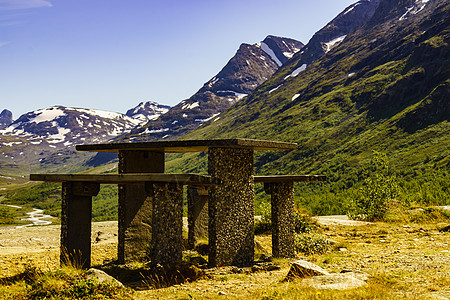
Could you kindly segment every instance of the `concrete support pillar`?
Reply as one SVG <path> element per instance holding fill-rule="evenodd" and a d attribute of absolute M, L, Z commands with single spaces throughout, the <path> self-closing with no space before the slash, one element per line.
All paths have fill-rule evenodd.
<path fill-rule="evenodd" d="M 100 187 L 99 183 L 73 182 L 64 182 L 62 185 L 62 201 L 61 224 L 61 242 L 60 261 L 61 265 L 72 265 L 76 267 L 89 268 L 91 263 L 91 228 L 92 206 L 92 197 L 98 194 Z"/>
<path fill-rule="evenodd" d="M 197 240 L 204 238 L 208 238 L 208 202 L 209 196 L 207 187 L 197 186 L 188 186 L 187 194 L 188 214 L 188 248 L 193 249 Z"/>
<path fill-rule="evenodd" d="M 169 266 L 178 264 L 182 261 L 183 241 L 182 235 L 183 219 L 183 185 L 172 183 L 152 183 L 150 182 L 146 184 L 149 194 L 153 200 L 152 231 L 152 235 L 150 256 L 152 265 L 158 265 Z"/>
<path fill-rule="evenodd" d="M 273 257 L 295 257 L 294 238 L 295 238 L 294 215 L 294 193 L 293 182 L 287 182 L 285 183 L 265 183 L 264 185 L 266 193 L 271 194 L 271 204 L 272 212 L 271 210 L 272 220 L 272 253 Z"/>
<path fill-rule="evenodd" d="M 147 197 L 144 184 L 123 184 L 119 186 L 118 220 L 119 226 L 118 238 L 119 242 L 118 247 L 118 259 L 119 263 L 127 263 L 139 260 L 147 255 L 149 251 L 152 234 L 152 201 L 151 197 Z M 136 151 L 132 151 L 124 150 L 119 152 L 119 173 L 164 173 L 164 152 Z"/>
<path fill-rule="evenodd" d="M 210 197 L 208 205 L 209 211 L 209 264 L 212 266 L 221 266 L 230 265 L 245 266 L 252 265 L 254 260 L 254 206 L 253 153 L 253 149 L 242 149 L 230 148 L 210 147 L 208 155 L 208 170 L 210 175 L 222 184 L 210 187 Z"/>

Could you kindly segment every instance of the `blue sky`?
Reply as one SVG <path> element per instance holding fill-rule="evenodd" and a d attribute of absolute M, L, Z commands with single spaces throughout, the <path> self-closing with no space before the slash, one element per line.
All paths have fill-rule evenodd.
<path fill-rule="evenodd" d="M 241 43 L 257 43 L 269 35 L 274 35 L 294 38 L 306 44 L 313 34 L 356 0 L 184 0 L 0 0 L 0 111 L 5 108 L 11 110 L 16 118 L 26 112 L 55 105 L 92 108 L 124 113 L 142 101 L 152 100 L 163 104 L 174 105 L 194 94 L 207 81 L 217 73 L 235 53 Z"/>

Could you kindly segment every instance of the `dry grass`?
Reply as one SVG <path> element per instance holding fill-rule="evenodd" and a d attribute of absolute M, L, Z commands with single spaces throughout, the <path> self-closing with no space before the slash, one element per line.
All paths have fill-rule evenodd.
<path fill-rule="evenodd" d="M 450 246 L 449 231 L 439 231 L 450 223 L 447 215 L 440 215 L 434 219 L 435 211 L 421 215 L 414 211 L 415 219 L 422 221 L 414 223 L 409 216 L 400 216 L 402 221 L 387 223 L 374 223 L 363 226 L 352 226 L 330 225 L 321 227 L 322 235 L 334 243 L 326 253 L 309 255 L 302 258 L 315 263 L 330 272 L 338 272 L 345 270 L 367 274 L 369 278 L 366 287 L 341 291 L 316 289 L 304 286 L 301 279 L 288 282 L 283 281 L 289 269 L 289 260 L 279 259 L 273 261 L 280 266 L 279 270 L 237 274 L 226 268 L 219 268 L 210 273 L 209 277 L 192 282 L 179 284 L 161 288 L 154 288 L 149 282 L 144 290 L 135 290 L 132 297 L 136 299 L 450 299 Z M 27 288 L 25 281 L 19 281 L 14 284 L 3 283 L 0 287 L 0 299 L 11 299 L 22 294 Z M 94 263 L 101 263 L 108 255 L 114 258 L 115 241 L 94 246 L 93 259 Z M 257 254 L 270 253 L 271 235 L 263 235 L 256 238 L 259 245 Z M 6 260 L 0 254 L 0 261 L 13 264 L 15 260 Z M 56 267 L 48 267 L 44 272 L 53 272 Z M 23 271 L 23 265 L 17 264 L 19 272 Z M 25 254 L 21 256 L 25 260 L 30 261 Z"/>

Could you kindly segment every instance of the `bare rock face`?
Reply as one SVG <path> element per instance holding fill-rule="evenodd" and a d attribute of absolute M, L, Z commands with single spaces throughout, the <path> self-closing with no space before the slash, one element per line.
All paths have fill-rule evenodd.
<path fill-rule="evenodd" d="M 291 267 L 285 279 L 286 280 L 287 280 L 310 277 L 314 276 L 329 275 L 330 275 L 327 271 L 320 267 L 314 264 L 304 260 L 297 260 L 291 263 Z"/>
<path fill-rule="evenodd" d="M 2 130 L 6 128 L 13 123 L 12 114 L 12 112 L 8 110 L 4 109 L 0 114 L 0 130 Z"/>

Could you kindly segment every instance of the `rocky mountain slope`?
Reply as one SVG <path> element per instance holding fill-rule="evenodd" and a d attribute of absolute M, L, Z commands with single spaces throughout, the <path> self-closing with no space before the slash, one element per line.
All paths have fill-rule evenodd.
<path fill-rule="evenodd" d="M 346 35 L 341 42 L 312 63 L 302 68 L 307 62 L 303 58 L 314 42 L 316 35 L 305 47 L 303 52 L 296 55 L 286 63 L 268 80 L 243 100 L 232 107 L 185 138 L 225 138 L 240 137 L 289 141 L 299 143 L 299 149 L 288 153 L 274 152 L 260 155 L 256 164 L 258 174 L 278 172 L 283 173 L 303 173 L 329 174 L 328 192 L 333 193 L 333 201 L 328 204 L 337 208 L 343 205 L 337 193 L 357 185 L 364 177 L 364 171 L 374 151 L 381 151 L 387 154 L 392 166 L 412 197 L 425 201 L 450 201 L 447 191 L 450 162 L 449 110 L 450 86 L 449 39 L 450 35 L 449 0 L 381 0 L 378 6 L 365 23 Z M 343 11 L 337 18 L 344 17 L 372 1 L 361 1 Z M 191 157 L 177 166 L 179 171 L 196 171 Z M 317 210 L 325 205 L 318 203 Z M 329 36 L 330 41 L 336 37 Z"/>
<path fill-rule="evenodd" d="M 12 124 L 13 120 L 12 116 L 13 116 L 11 111 L 4 109 L 0 114 L 0 130 L 4 129 L 7 127 Z"/>
<path fill-rule="evenodd" d="M 236 53 L 219 73 L 211 79 L 195 94 L 172 108 L 169 112 L 126 135 L 122 140 L 140 141 L 157 140 L 165 138 L 172 139 L 183 135 L 216 116 L 244 97 L 265 81 L 285 62 L 304 46 L 301 42 L 291 39 L 272 36 L 268 36 L 261 42 L 253 45 L 247 44 L 242 44 Z"/>
<path fill-rule="evenodd" d="M 140 103 L 140 104 L 126 113 L 129 115 L 91 109 L 56 106 L 38 110 L 24 114 L 0 132 L 0 165 L 13 167 L 21 165 L 38 166 L 45 168 L 58 168 L 58 165 L 70 164 L 69 160 L 76 157 L 74 148 L 76 144 L 105 142 L 128 132 L 137 126 L 145 124 L 149 119 L 156 118 L 168 111 L 169 107 L 152 102 Z"/>

